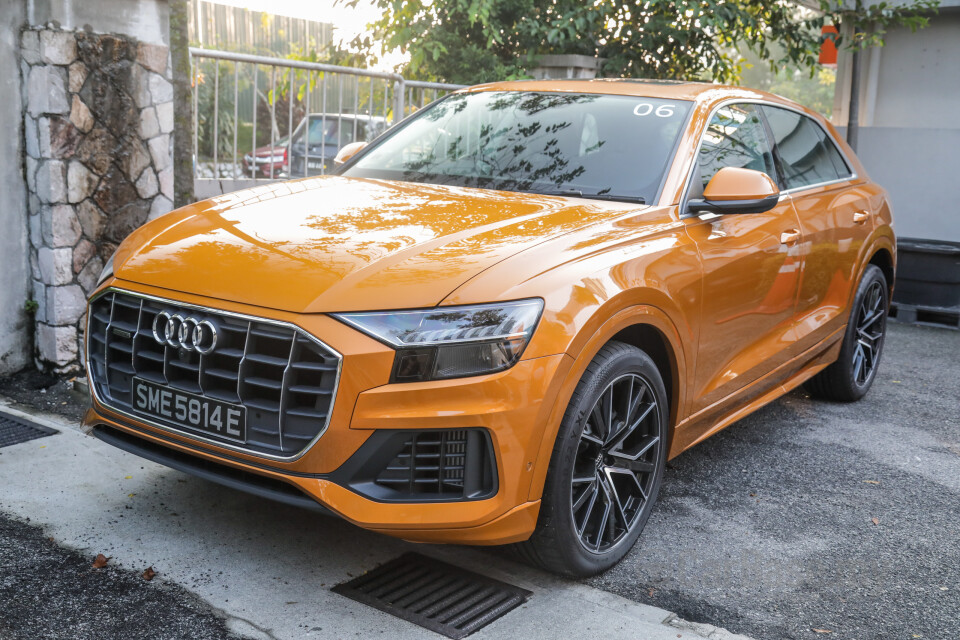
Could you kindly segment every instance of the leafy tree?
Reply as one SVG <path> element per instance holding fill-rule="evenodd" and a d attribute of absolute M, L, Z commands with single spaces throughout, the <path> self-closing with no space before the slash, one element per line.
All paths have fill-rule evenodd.
<path fill-rule="evenodd" d="M 592 0 L 396 0 L 376 0 L 384 16 L 373 25 L 373 38 L 358 38 L 353 45 L 370 52 L 378 41 L 387 50 L 400 49 L 410 53 L 409 76 L 463 83 L 473 83 L 526 76 L 537 54 L 563 53 L 593 56 L 603 59 L 602 76 L 738 81 L 743 69 L 739 49 L 748 48 L 774 69 L 785 66 L 813 70 L 821 42 L 820 29 L 824 23 L 854 22 L 858 25 L 874 25 L 874 30 L 854 29 L 852 47 L 882 40 L 883 29 L 896 23 L 918 28 L 926 23 L 921 13 L 936 6 L 936 0 L 919 0 L 907 5 L 873 4 L 821 0 L 818 12 L 788 1 L 734 0 L 682 0 L 674 3 L 663 0 Z"/>

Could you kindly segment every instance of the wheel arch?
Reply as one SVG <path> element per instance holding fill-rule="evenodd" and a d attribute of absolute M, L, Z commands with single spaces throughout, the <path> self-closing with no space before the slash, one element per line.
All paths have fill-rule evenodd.
<path fill-rule="evenodd" d="M 887 248 L 881 247 L 876 249 L 868 261 L 868 263 L 876 266 L 881 269 L 887 281 L 888 291 L 891 300 L 892 299 L 895 277 L 895 265 L 892 253 Z"/>
<path fill-rule="evenodd" d="M 574 353 L 568 353 L 570 364 L 565 373 L 563 382 L 546 425 L 535 461 L 529 492 L 530 500 L 536 500 L 541 498 L 559 428 L 573 393 L 589 364 L 604 345 L 612 341 L 621 341 L 639 348 L 652 358 L 662 377 L 669 397 L 670 415 L 668 426 L 671 441 L 686 399 L 684 393 L 687 367 L 680 333 L 667 314 L 658 308 L 648 305 L 637 305 L 622 309 L 584 339 L 581 347 Z"/>
<path fill-rule="evenodd" d="M 622 342 L 635 347 L 646 353 L 654 362 L 663 380 L 670 409 L 669 425 L 671 434 L 676 423 L 679 410 L 676 390 L 680 388 L 680 383 L 678 375 L 677 357 L 666 335 L 656 325 L 641 321 L 621 329 L 604 344 L 614 341 Z"/>

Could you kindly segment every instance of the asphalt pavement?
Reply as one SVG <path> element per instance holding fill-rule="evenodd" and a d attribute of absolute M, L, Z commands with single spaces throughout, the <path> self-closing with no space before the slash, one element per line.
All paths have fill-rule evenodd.
<path fill-rule="evenodd" d="M 76 551 L 62 547 L 37 527 L 0 514 L 0 637 L 4 640 L 74 640 L 78 638 L 136 638 L 147 637 L 158 640 L 220 640 L 237 637 L 227 631 L 225 620 L 201 599 L 177 584 L 145 581 L 141 573 L 110 566 L 93 568 L 92 559 Z"/>
<path fill-rule="evenodd" d="M 635 600 L 674 611 L 687 620 L 709 623 L 758 638 L 902 639 L 953 640 L 960 638 L 960 331 L 891 324 L 878 376 L 870 393 L 860 402 L 846 405 L 812 400 L 802 389 L 768 406 L 672 460 L 666 473 L 660 500 L 637 546 L 619 566 L 589 584 Z"/>

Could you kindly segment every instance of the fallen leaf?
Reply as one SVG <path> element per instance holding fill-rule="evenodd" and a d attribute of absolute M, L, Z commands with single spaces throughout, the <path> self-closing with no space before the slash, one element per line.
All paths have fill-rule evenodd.
<path fill-rule="evenodd" d="M 892 383 L 901 384 L 901 381 L 897 380 L 893 380 L 891 381 Z"/>
<path fill-rule="evenodd" d="M 127 495 L 129 496 L 127 497 L 133 497 L 137 494 L 133 493 L 131 493 Z"/>
<path fill-rule="evenodd" d="M 145 580 L 149 581 L 153 579 L 157 574 L 152 567 L 149 567 L 143 572 L 142 577 Z"/>
<path fill-rule="evenodd" d="M 871 519 L 871 522 L 875 525 L 879 525 L 879 519 L 875 517 Z"/>
<path fill-rule="evenodd" d="M 756 497 L 757 494 L 754 492 L 752 492 L 748 494 L 750 495 L 748 496 L 752 497 Z"/>
<path fill-rule="evenodd" d="M 648 591 L 648 596 L 652 598 L 655 593 L 655 589 L 654 588 L 650 588 Z"/>
<path fill-rule="evenodd" d="M 833 631 L 825 629 L 818 628 L 814 628 L 812 629 L 815 633 L 824 634 L 828 634 L 833 633 Z"/>
<path fill-rule="evenodd" d="M 97 555 L 92 565 L 92 567 L 97 569 L 104 568 L 107 564 L 111 557 L 107 557 L 101 553 Z"/>
<path fill-rule="evenodd" d="M 127 475 L 126 477 L 125 475 L 125 479 L 132 479 L 132 476 L 131 475 Z"/>
<path fill-rule="evenodd" d="M 863 482 L 868 484 L 879 485 L 880 483 L 879 481 L 871 480 L 864 480 Z"/>

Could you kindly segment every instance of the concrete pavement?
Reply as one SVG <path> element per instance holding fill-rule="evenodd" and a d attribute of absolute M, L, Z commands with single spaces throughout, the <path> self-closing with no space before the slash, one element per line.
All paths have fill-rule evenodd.
<path fill-rule="evenodd" d="M 31 419 L 61 430 L 61 434 L 0 449 L 0 511 L 41 526 L 57 545 L 78 551 L 92 561 L 98 552 L 112 557 L 111 565 L 128 569 L 134 577 L 151 565 L 158 573 L 155 583 L 182 586 L 223 620 L 230 632 L 248 638 L 300 639 L 385 636 L 392 638 L 440 637 L 423 629 L 330 592 L 328 588 L 413 549 L 534 591 L 531 601 L 472 636 L 478 638 L 512 638 L 598 637 L 658 640 L 743 638 L 709 626 L 686 623 L 665 610 L 632 601 L 583 584 L 560 579 L 503 558 L 499 552 L 469 548 L 413 545 L 359 529 L 343 521 L 292 508 L 215 485 L 126 454 L 85 435 L 60 418 L 33 414 Z M 134 606 L 122 596 L 104 593 L 94 606 L 117 608 Z M 0 403 L 0 412 L 25 416 L 11 406 Z M 55 589 L 58 575 L 47 577 Z M 36 615 L 56 615 L 47 610 Z"/>

